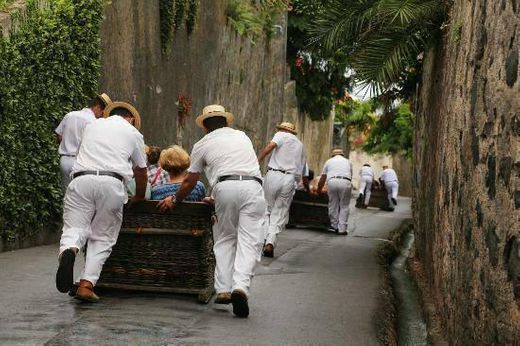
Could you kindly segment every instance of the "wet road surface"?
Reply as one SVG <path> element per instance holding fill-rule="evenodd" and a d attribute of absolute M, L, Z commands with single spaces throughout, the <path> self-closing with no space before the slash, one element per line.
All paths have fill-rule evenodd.
<path fill-rule="evenodd" d="M 410 217 L 410 200 L 400 198 L 398 207 L 392 214 L 374 209 L 362 210 L 352 208 L 350 223 L 354 230 L 349 236 L 339 236 L 322 230 L 302 229 L 290 229 L 281 235 L 273 259 L 262 258 L 252 285 L 250 302 L 251 314 L 248 319 L 234 318 L 230 307 L 220 307 L 211 303 L 204 305 L 198 304 L 195 296 L 125 292 L 103 292 L 101 304 L 84 304 L 56 291 L 54 277 L 57 264 L 57 245 L 39 247 L 0 254 L 0 345 L 105 345 L 266 344 L 377 345 L 373 322 L 376 309 L 380 267 L 376 263 L 375 250 L 391 230 L 397 228 L 403 220 Z"/>

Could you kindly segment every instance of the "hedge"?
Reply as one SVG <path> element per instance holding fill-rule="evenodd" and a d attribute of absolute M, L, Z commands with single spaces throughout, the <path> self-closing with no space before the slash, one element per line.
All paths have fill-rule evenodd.
<path fill-rule="evenodd" d="M 97 91 L 100 69 L 100 27 L 102 19 L 102 0 L 55 0 L 40 4 L 36 0 L 28 1 L 26 13 L 16 15 L 20 25 L 6 38 L 0 38 L 0 236 L 5 240 L 22 239 L 44 230 L 56 229 L 61 222 L 62 192 L 58 153 L 54 130 L 66 113 L 72 110 L 81 109 Z"/>

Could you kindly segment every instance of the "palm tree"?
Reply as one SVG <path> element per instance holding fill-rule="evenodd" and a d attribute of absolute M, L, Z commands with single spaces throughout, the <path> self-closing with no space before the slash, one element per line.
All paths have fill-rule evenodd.
<path fill-rule="evenodd" d="M 442 0 L 329 0 L 324 11 L 318 13 L 314 21 L 310 24 L 309 31 L 310 35 L 309 42 L 312 47 L 332 53 L 340 52 L 348 56 L 349 64 L 356 73 L 355 78 L 364 85 L 372 87 L 375 93 L 383 93 L 402 81 L 408 72 L 417 66 L 417 57 L 440 29 L 444 12 Z"/>

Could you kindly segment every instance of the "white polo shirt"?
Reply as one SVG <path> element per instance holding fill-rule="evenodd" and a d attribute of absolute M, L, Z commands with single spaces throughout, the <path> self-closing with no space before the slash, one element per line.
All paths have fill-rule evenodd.
<path fill-rule="evenodd" d="M 191 164 L 187 172 L 196 173 L 201 173 L 204 171 L 211 186 L 215 185 L 219 177 L 227 175 L 242 175 L 262 178 L 257 158 L 251 140 L 244 132 L 227 127 L 223 127 L 213 131 L 207 134 L 199 141 L 194 146 L 190 156 Z"/>
<path fill-rule="evenodd" d="M 362 167 L 359 172 L 359 174 L 361 177 L 366 176 L 371 177 L 373 178 L 375 174 L 372 168 L 368 166 L 362 166 Z"/>
<path fill-rule="evenodd" d="M 83 132 L 86 126 L 96 120 L 95 115 L 90 108 L 84 108 L 79 111 L 74 111 L 67 114 L 65 116 L 55 130 L 55 133 L 63 137 L 58 150 L 60 155 L 67 155 L 76 156 L 79 149 Z"/>
<path fill-rule="evenodd" d="M 323 168 L 322 175 L 326 175 L 328 180 L 334 177 L 345 177 L 351 179 L 352 177 L 352 166 L 350 161 L 341 155 L 337 155 L 327 160 Z"/>
<path fill-rule="evenodd" d="M 285 171 L 298 176 L 305 174 L 306 159 L 303 144 L 294 134 L 280 131 L 274 135 L 271 141 L 276 143 L 277 147 L 273 151 L 269 160 L 268 167 Z"/>
<path fill-rule="evenodd" d="M 120 116 L 115 115 L 107 118 L 100 118 L 91 123 L 84 131 L 82 142 L 74 165 L 72 169 L 72 173 L 89 170 L 95 170 L 115 172 L 123 176 L 127 183 L 133 176 L 133 167 L 147 168 L 147 164 L 143 136 L 137 129 Z"/>
<path fill-rule="evenodd" d="M 386 183 L 396 181 L 394 182 L 398 182 L 398 179 L 396 173 L 393 169 L 389 168 L 388 168 L 384 170 L 383 171 L 381 175 L 381 180 L 382 180 Z"/>

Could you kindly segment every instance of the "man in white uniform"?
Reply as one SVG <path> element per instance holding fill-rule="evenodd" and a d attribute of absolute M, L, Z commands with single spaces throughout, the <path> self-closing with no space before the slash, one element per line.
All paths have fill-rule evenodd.
<path fill-rule="evenodd" d="M 157 205 L 162 210 L 167 210 L 186 197 L 196 184 L 203 170 L 213 190 L 212 194 L 215 201 L 215 211 L 218 220 L 214 228 L 214 251 L 216 260 L 215 279 L 216 298 L 215 303 L 224 304 L 232 303 L 234 315 L 246 318 L 249 314 L 248 297 L 255 266 L 260 259 L 261 248 L 264 234 L 266 204 L 264 196 L 260 169 L 251 140 L 244 132 L 230 128 L 234 118 L 232 114 L 225 111 L 224 107 L 219 105 L 210 105 L 205 107 L 196 120 L 197 125 L 205 130 L 207 134 L 194 145 L 191 155 L 191 165 L 188 169 L 188 173 L 175 196 L 167 197 Z"/>
<path fill-rule="evenodd" d="M 360 169 L 359 173 L 360 177 L 359 196 L 358 198 L 363 202 L 363 208 L 367 208 L 368 206 L 371 194 L 371 189 L 375 174 L 373 170 L 369 164 L 364 164 L 362 168 Z"/>
<path fill-rule="evenodd" d="M 310 191 L 306 171 L 306 161 L 303 144 L 296 136 L 297 133 L 294 124 L 287 122 L 283 122 L 277 126 L 278 131 L 267 146 L 262 149 L 258 159 L 260 164 L 266 156 L 271 154 L 265 179 L 264 190 L 268 207 L 267 212 L 268 226 L 268 230 L 263 251 L 264 256 L 269 257 L 273 257 L 276 240 L 278 234 L 283 231 L 289 219 L 289 210 L 295 191 L 297 185 L 301 179 L 306 191 Z"/>
<path fill-rule="evenodd" d="M 349 205 L 351 197 L 352 186 L 351 182 L 352 176 L 352 166 L 350 161 L 344 157 L 343 149 L 333 149 L 332 154 L 332 158 L 326 161 L 322 173 L 317 189 L 317 193 L 321 194 L 323 187 L 326 181 L 328 186 L 329 210 L 330 225 L 332 230 L 342 235 L 348 235 L 347 227 L 349 215 Z"/>
<path fill-rule="evenodd" d="M 60 242 L 59 267 L 56 276 L 56 288 L 63 293 L 70 291 L 73 284 L 73 271 L 75 258 L 80 249 L 88 245 L 84 269 L 80 277 L 80 283 L 75 295 L 77 299 L 93 302 L 100 300 L 93 290 L 104 264 L 117 240 L 122 220 L 123 205 L 128 201 L 125 185 L 134 175 L 136 182 L 136 195 L 133 200 L 144 199 L 147 177 L 146 158 L 143 137 L 137 129 L 140 125 L 140 118 L 137 110 L 129 104 L 122 102 L 114 102 L 107 107 L 106 111 L 109 117 L 98 119 L 89 125 L 84 132 L 81 146 L 71 174 L 72 179 L 66 191 L 64 200 L 63 231 Z"/>
<path fill-rule="evenodd" d="M 64 189 L 65 190 L 70 182 L 70 174 L 78 152 L 85 127 L 96 119 L 102 117 L 104 109 L 112 102 L 108 95 L 104 93 L 97 96 L 89 103 L 88 107 L 78 111 L 67 113 L 55 130 L 59 143 L 60 167 L 62 172 Z"/>
<path fill-rule="evenodd" d="M 388 195 L 388 199 L 390 208 L 394 209 L 397 204 L 398 186 L 398 178 L 396 172 L 392 169 L 387 166 L 383 166 L 383 171 L 381 175 L 380 180 L 384 185 L 387 191 Z"/>

